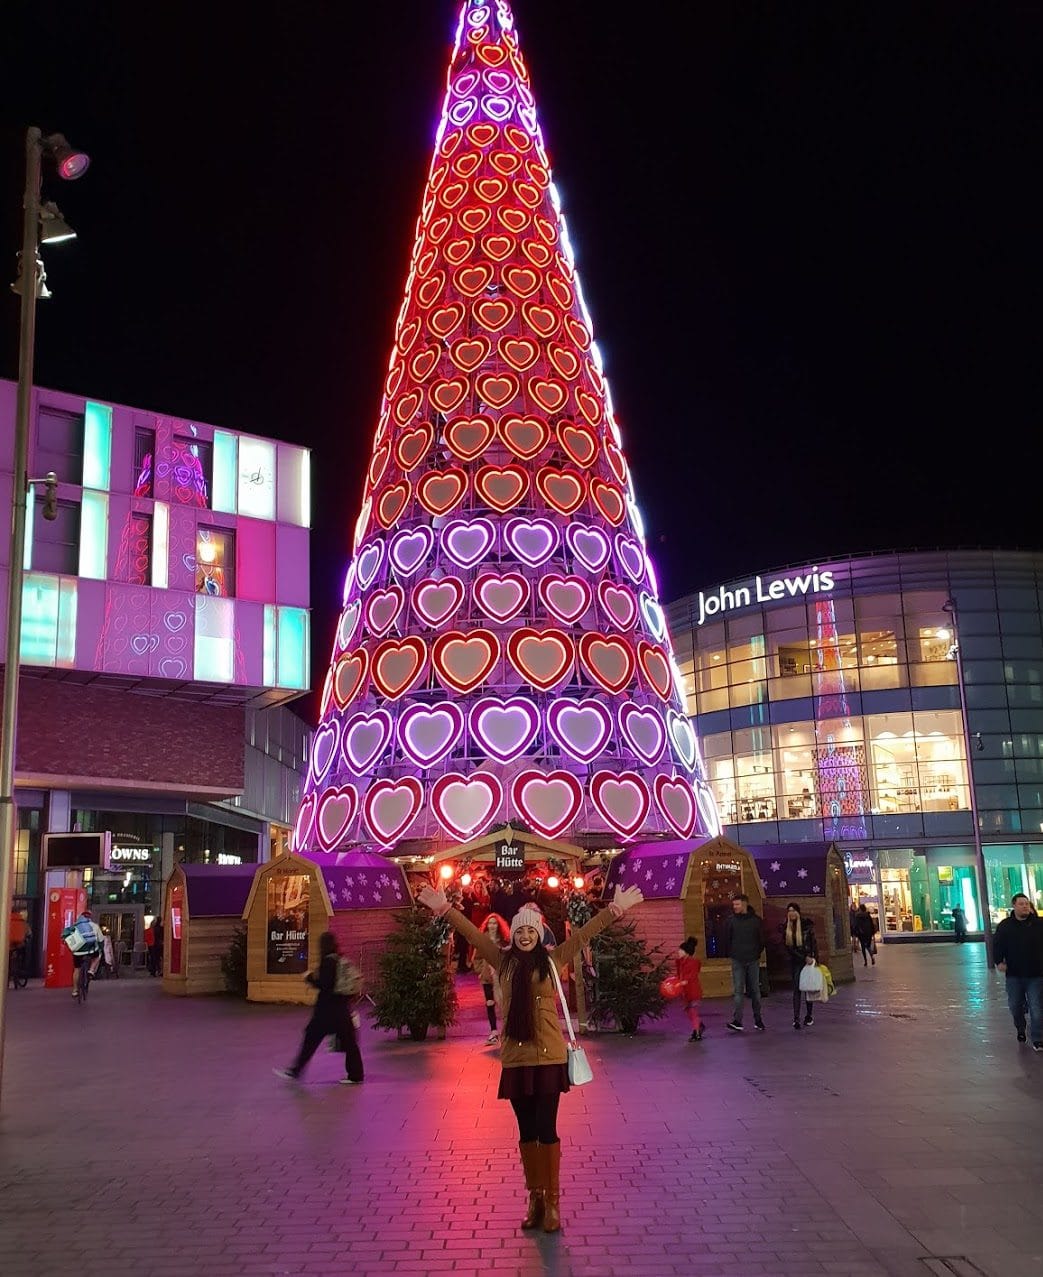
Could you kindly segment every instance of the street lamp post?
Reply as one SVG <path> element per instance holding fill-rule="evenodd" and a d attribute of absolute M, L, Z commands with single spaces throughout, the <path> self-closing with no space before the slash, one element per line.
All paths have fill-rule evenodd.
<path fill-rule="evenodd" d="M 8 962 L 15 836 L 17 827 L 14 788 L 25 532 L 28 488 L 28 444 L 33 375 L 36 307 L 37 296 L 48 297 L 40 254 L 41 220 L 61 223 L 62 234 L 47 235 L 48 240 L 72 237 L 53 205 L 41 206 L 41 175 L 44 155 L 53 160 L 60 177 L 73 181 L 85 172 L 90 161 L 84 153 L 75 151 L 61 134 L 44 135 L 39 128 L 29 127 L 26 136 L 26 173 L 23 203 L 23 229 L 19 277 L 14 289 L 20 293 L 19 357 L 12 481 L 11 520 L 9 552 L 6 647 L 0 740 L 0 961 Z M 6 998 L 0 994 L 0 1093 L 2 1089 Z"/>
<path fill-rule="evenodd" d="M 957 600 L 951 596 L 943 603 L 943 610 L 950 615 L 952 622 L 952 641 L 948 655 L 955 660 L 963 726 L 977 868 L 980 881 L 982 924 L 986 956 L 989 965 L 993 966 L 992 949 L 992 932 L 988 882 L 980 827 L 972 760 L 972 740 L 968 718 L 966 693 L 958 624 Z"/>

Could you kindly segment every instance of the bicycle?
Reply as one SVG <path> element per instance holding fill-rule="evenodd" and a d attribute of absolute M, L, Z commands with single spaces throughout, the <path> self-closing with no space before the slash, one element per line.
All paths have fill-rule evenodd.
<path fill-rule="evenodd" d="M 24 947 L 19 945 L 11 948 L 9 955 L 8 982 L 16 989 L 27 987 L 29 977 L 27 957 Z"/>
<path fill-rule="evenodd" d="M 90 967 L 93 956 L 89 954 L 84 956 L 79 967 L 76 972 L 77 992 L 77 1000 L 81 1006 L 86 1004 L 90 983 Z"/>

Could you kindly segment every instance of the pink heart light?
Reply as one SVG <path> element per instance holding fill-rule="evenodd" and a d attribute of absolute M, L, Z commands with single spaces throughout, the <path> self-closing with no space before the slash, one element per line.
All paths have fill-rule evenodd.
<path fill-rule="evenodd" d="M 499 622 L 505 622 L 519 613 L 529 601 L 531 590 L 528 580 L 519 573 L 487 574 L 479 577 L 472 586 L 475 600 L 488 617 Z"/>
<path fill-rule="evenodd" d="M 464 712 L 454 702 L 446 702 L 432 707 L 416 704 L 408 706 L 400 715 L 397 726 L 397 737 L 400 746 L 409 759 L 421 768 L 429 767 L 445 758 L 459 742 L 464 726 Z"/>
<path fill-rule="evenodd" d="M 582 578 L 570 575 L 566 576 L 555 573 L 546 573 L 539 580 L 537 587 L 538 597 L 552 616 L 565 624 L 571 624 L 578 620 L 588 608 L 592 600 L 592 592 L 588 583 Z"/>
<path fill-rule="evenodd" d="M 368 543 L 361 549 L 356 557 L 356 578 L 361 589 L 366 589 L 374 579 L 383 559 L 385 546 L 383 540 L 378 539 Z"/>
<path fill-rule="evenodd" d="M 415 585 L 411 593 L 411 602 L 414 609 L 427 625 L 437 628 L 455 615 L 464 597 L 465 587 L 457 577 L 444 577 L 441 579 L 425 578 Z"/>
<path fill-rule="evenodd" d="M 695 735 L 689 719 L 671 708 L 668 708 L 667 713 L 670 740 L 675 753 L 683 767 L 690 771 L 694 768 L 697 756 L 697 745 Z"/>
<path fill-rule="evenodd" d="M 641 829 L 649 810 L 650 796 L 646 784 L 637 773 L 627 771 L 616 774 L 606 771 L 599 771 L 590 780 L 590 795 L 595 807 L 609 825 L 625 838 L 631 837 Z"/>
<path fill-rule="evenodd" d="M 430 553 L 434 540 L 433 530 L 425 525 L 421 525 L 411 530 L 404 530 L 396 534 L 390 545 L 390 558 L 393 565 L 402 576 L 409 576 L 423 563 Z"/>
<path fill-rule="evenodd" d="M 612 716 L 600 702 L 588 698 L 579 702 L 563 699 L 557 699 L 551 702 L 547 712 L 548 725 L 555 740 L 571 757 L 584 764 L 591 762 L 601 751 L 609 737 L 613 724 Z"/>
<path fill-rule="evenodd" d="M 310 832 L 316 806 L 317 796 L 313 793 L 308 795 L 302 800 L 295 824 L 292 839 L 292 850 L 297 851 L 306 847 Z"/>
<path fill-rule="evenodd" d="M 434 782 L 431 793 L 431 804 L 437 820 L 451 836 L 464 841 L 480 833 L 502 805 L 504 794 L 502 784 L 492 773 L 476 772 L 467 777 L 457 773 L 448 773 Z"/>
<path fill-rule="evenodd" d="M 465 569 L 473 566 L 485 557 L 495 541 L 495 528 L 492 522 L 484 517 L 471 520 L 455 520 L 444 527 L 441 532 L 441 545 L 446 554 L 460 567 Z"/>
<path fill-rule="evenodd" d="M 617 556 L 625 572 L 635 584 L 640 584 L 646 577 L 646 565 L 644 552 L 640 544 L 634 539 L 621 533 L 616 535 L 615 542 L 615 548 Z"/>
<path fill-rule="evenodd" d="M 422 783 L 414 777 L 405 777 L 397 781 L 379 779 L 370 786 L 362 802 L 366 823 L 376 839 L 383 846 L 391 846 L 412 823 L 421 809 L 424 793 Z"/>
<path fill-rule="evenodd" d="M 539 518 L 530 519 L 518 517 L 510 520 L 505 529 L 505 542 L 516 556 L 532 567 L 537 567 L 547 560 L 556 549 L 559 543 L 559 534 L 555 525 L 547 519 Z"/>
<path fill-rule="evenodd" d="M 656 709 L 639 705 L 633 702 L 628 702 L 618 708 L 617 715 L 621 734 L 625 743 L 642 762 L 653 766 L 661 757 L 666 743 L 666 732 L 660 712 Z"/>
<path fill-rule="evenodd" d="M 626 631 L 632 627 L 637 616 L 637 603 L 632 592 L 628 586 L 615 583 L 606 578 L 598 583 L 597 592 L 599 601 L 605 614 L 619 630 Z"/>
<path fill-rule="evenodd" d="M 665 820 L 680 837 L 687 838 L 692 834 L 696 821 L 696 810 L 695 799 L 691 783 L 683 779 L 660 774 L 655 777 L 653 786 L 657 804 Z"/>
<path fill-rule="evenodd" d="M 365 610 L 367 627 L 377 637 L 384 637 L 397 619 L 404 605 L 404 591 L 400 585 L 392 585 L 385 589 L 373 591 L 367 598 Z"/>
<path fill-rule="evenodd" d="M 361 612 L 361 600 L 356 599 L 344 608 L 337 630 L 337 647 L 338 651 L 346 649 L 354 636 Z"/>
<path fill-rule="evenodd" d="M 535 739 L 540 723 L 539 713 L 533 702 L 524 697 L 517 696 L 506 699 L 491 697 L 482 698 L 471 707 L 468 718 L 471 733 L 486 755 L 502 763 L 511 763 L 523 754 Z"/>
<path fill-rule="evenodd" d="M 338 719 L 332 718 L 316 729 L 312 740 L 310 765 L 312 777 L 315 784 L 321 783 L 337 751 L 340 733 L 340 723 Z"/>
<path fill-rule="evenodd" d="M 378 709 L 371 712 L 356 713 L 344 722 L 342 730 L 341 753 L 346 763 L 354 774 L 364 774 L 380 759 L 391 737 L 392 719 L 389 711 Z"/>
<path fill-rule="evenodd" d="M 347 832 L 357 813 L 358 807 L 358 793 L 353 785 L 348 784 L 337 788 L 329 789 L 320 797 L 316 825 L 316 837 L 322 849 L 326 851 L 334 850 Z"/>
<path fill-rule="evenodd" d="M 550 838 L 555 838 L 572 824 L 580 809 L 584 796 L 579 780 L 569 772 L 558 769 L 545 774 L 534 770 L 526 770 L 515 777 L 511 787 L 511 800 L 516 811 L 534 831 Z"/>
<path fill-rule="evenodd" d="M 607 539 L 599 529 L 571 521 L 566 528 L 565 537 L 567 546 L 582 565 L 592 572 L 598 572 L 608 560 L 610 549 Z"/>

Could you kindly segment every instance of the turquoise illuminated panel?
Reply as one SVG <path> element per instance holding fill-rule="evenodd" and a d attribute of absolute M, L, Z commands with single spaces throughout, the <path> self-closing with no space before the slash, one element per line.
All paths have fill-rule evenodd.
<path fill-rule="evenodd" d="M 212 509 L 221 512 L 236 513 L 237 482 L 238 476 L 238 436 L 225 431 L 215 430 L 213 444 Z"/>
<path fill-rule="evenodd" d="M 309 615 L 305 609 L 282 607 L 278 609 L 278 664 L 276 684 L 281 687 L 304 689 L 309 686 Z"/>
<path fill-rule="evenodd" d="M 112 430 L 112 407 L 88 401 L 85 408 L 83 471 L 83 487 L 107 491 L 110 485 Z"/>
<path fill-rule="evenodd" d="M 75 658 L 77 605 L 77 581 L 49 574 L 31 573 L 23 578 L 22 617 L 20 636 L 20 660 L 26 664 L 65 667 L 72 667 Z"/>
<path fill-rule="evenodd" d="M 264 611 L 263 636 L 263 685 L 270 687 L 276 686 L 277 616 L 277 607 L 265 604 Z"/>
<path fill-rule="evenodd" d="M 82 494 L 79 559 L 79 576 L 92 579 L 105 579 L 107 572 L 108 496 L 105 492 L 90 491 L 85 487 Z"/>
<path fill-rule="evenodd" d="M 235 609 L 234 600 L 200 594 L 195 597 L 195 658 L 194 671 L 196 680 L 226 683 L 232 683 L 234 679 L 234 631 Z"/>

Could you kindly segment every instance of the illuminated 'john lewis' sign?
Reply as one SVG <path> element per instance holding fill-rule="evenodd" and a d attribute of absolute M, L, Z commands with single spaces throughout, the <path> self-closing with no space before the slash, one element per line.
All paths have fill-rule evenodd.
<path fill-rule="evenodd" d="M 828 570 L 819 571 L 817 566 L 805 573 L 771 579 L 766 582 L 759 576 L 754 577 L 752 586 L 720 587 L 713 593 L 699 592 L 697 625 L 701 626 L 709 618 L 748 606 L 755 602 L 760 603 L 804 596 L 810 594 L 831 593 L 835 586 L 833 574 Z"/>

